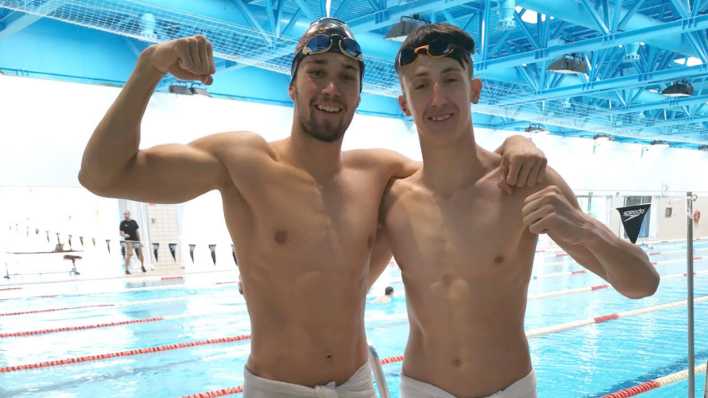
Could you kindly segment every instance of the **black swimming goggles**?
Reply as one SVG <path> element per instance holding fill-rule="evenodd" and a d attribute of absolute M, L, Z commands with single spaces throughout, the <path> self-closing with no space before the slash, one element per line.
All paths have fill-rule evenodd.
<path fill-rule="evenodd" d="M 349 57 L 359 62 L 362 76 L 364 66 L 361 48 L 357 41 L 353 39 L 353 34 L 347 25 L 342 21 L 335 18 L 325 17 L 317 20 L 313 22 L 305 33 L 305 36 L 314 32 L 322 32 L 312 36 L 305 44 L 299 52 L 295 54 L 291 68 L 291 77 L 294 78 L 299 64 L 304 56 L 321 54 L 329 52 L 336 52 Z"/>
<path fill-rule="evenodd" d="M 432 40 L 426 44 L 414 48 L 408 47 L 402 49 L 399 53 L 396 61 L 398 68 L 414 62 L 418 55 L 422 54 L 432 57 L 451 57 L 461 62 L 464 59 L 469 59 L 471 53 L 474 52 L 474 46 L 468 49 L 458 44 L 447 41 L 440 38 Z"/>

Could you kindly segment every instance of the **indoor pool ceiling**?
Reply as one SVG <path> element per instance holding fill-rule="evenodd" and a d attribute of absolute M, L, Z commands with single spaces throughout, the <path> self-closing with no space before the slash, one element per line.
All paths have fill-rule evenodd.
<path fill-rule="evenodd" d="M 330 15 L 348 21 L 367 54 L 364 92 L 389 97 L 398 96 L 400 89 L 392 63 L 398 43 L 384 39 L 389 29 L 403 17 L 418 15 L 427 21 L 452 23 L 465 29 L 476 39 L 475 71 L 484 82 L 484 93 L 474 112 L 486 114 L 484 126 L 508 130 L 525 130 L 531 122 L 541 124 L 552 133 L 570 136 L 594 136 L 605 133 L 621 141 L 639 142 L 666 141 L 676 146 L 699 147 L 708 143 L 708 0 L 475 0 L 338 0 L 324 1 L 302 0 L 200 0 L 180 1 L 158 0 L 129 1 L 107 0 L 0 0 L 0 42 L 9 40 L 46 18 L 75 26 L 75 35 L 95 35 L 108 33 L 125 37 L 124 43 L 137 54 L 140 45 L 200 33 L 206 34 L 214 44 L 220 73 L 238 73 L 239 69 L 251 66 L 288 75 L 295 41 L 311 20 L 324 15 Z M 587 63 L 587 74 L 560 74 L 547 70 L 553 61 L 566 54 L 575 54 Z M 0 70 L 7 74 L 60 76 L 49 64 L 6 69 L 0 62 Z M 685 81 L 693 87 L 693 95 L 673 97 L 662 95 L 662 91 L 677 81 Z M 11 55 L 5 49 L 0 60 Z"/>

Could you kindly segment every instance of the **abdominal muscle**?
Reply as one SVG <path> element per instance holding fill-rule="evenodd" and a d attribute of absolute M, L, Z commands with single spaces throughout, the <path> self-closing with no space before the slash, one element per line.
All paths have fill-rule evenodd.
<path fill-rule="evenodd" d="M 422 295 L 412 286 L 407 290 L 411 327 L 403 369 L 405 375 L 414 379 L 432 384 L 458 397 L 484 397 L 501 390 L 527 375 L 532 370 L 527 341 L 523 326 L 526 296 L 526 287 L 520 288 L 514 280 L 478 281 L 474 282 L 453 277 L 450 281 L 439 281 L 427 284 L 428 294 Z"/>
<path fill-rule="evenodd" d="M 247 367 L 251 373 L 264 378 L 308 386 L 324 385 L 332 381 L 343 385 L 367 360 L 367 348 L 363 322 L 365 288 L 363 278 L 359 283 L 333 270 L 319 269 L 311 263 L 307 264 L 311 271 L 296 273 L 297 268 L 291 260 L 288 267 L 281 268 L 282 272 L 272 272 L 274 267 L 269 268 L 270 272 L 252 262 L 244 270 L 243 279 L 250 317 L 252 334 L 251 351 Z M 326 267 L 337 268 L 328 257 Z"/>

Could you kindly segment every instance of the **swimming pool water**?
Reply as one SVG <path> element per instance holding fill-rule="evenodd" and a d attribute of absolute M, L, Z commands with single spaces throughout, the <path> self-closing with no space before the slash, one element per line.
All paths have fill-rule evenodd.
<path fill-rule="evenodd" d="M 109 303 L 115 306 L 0 317 L 0 332 L 32 330 L 162 316 L 165 320 L 158 322 L 25 337 L 0 338 L 0 367 L 73 357 L 245 334 L 250 332 L 245 304 L 235 284 L 195 288 L 181 285 L 162 288 L 125 289 L 119 292 L 19 298 L 13 290 L 0 292 L 0 313 Z M 533 363 L 537 373 L 539 398 L 596 397 L 685 369 L 687 365 L 687 309 L 681 306 L 536 337 L 529 338 Z M 183 395 L 241 385 L 243 381 L 242 371 L 249 351 L 249 340 L 235 343 L 208 345 L 186 349 L 10 373 L 0 373 L 0 397 L 179 397 Z M 640 300 L 630 300 L 609 289 L 534 300 L 529 300 L 526 319 L 527 330 L 624 311 L 686 300 L 686 278 L 681 276 L 664 277 L 655 296 Z M 392 303 L 385 305 L 367 301 L 367 337 L 382 358 L 402 354 L 408 334 L 405 299 L 398 295 Z M 540 277 L 549 273 L 568 272 L 581 269 L 571 258 L 538 253 L 533 273 L 541 278 L 533 279 L 528 292 L 532 295 L 606 283 L 592 274 Z M 670 253 L 652 256 L 662 276 L 685 273 L 685 250 L 677 243 L 656 244 L 647 252 Z M 708 361 L 708 301 L 695 305 L 697 365 Z M 702 256 L 695 264 L 695 296 L 708 296 L 708 276 L 699 273 L 708 270 L 708 241 L 698 241 L 695 246 L 696 256 Z M 688 382 L 684 381 L 641 395 L 648 398 L 687 396 Z M 393 396 L 397 398 L 401 363 L 383 366 Z M 702 397 L 705 374 L 697 374 L 698 397 Z M 390 277 L 398 293 L 403 291 L 395 271 Z"/>

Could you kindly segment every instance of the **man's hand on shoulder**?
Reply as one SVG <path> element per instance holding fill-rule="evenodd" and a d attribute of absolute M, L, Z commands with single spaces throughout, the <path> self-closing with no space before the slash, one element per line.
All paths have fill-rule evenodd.
<path fill-rule="evenodd" d="M 506 139 L 500 148 L 496 152 L 503 157 L 500 165 L 504 176 L 499 183 L 500 188 L 508 194 L 515 188 L 534 187 L 545 180 L 547 160 L 545 155 L 530 139 L 517 135 Z"/>

